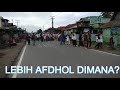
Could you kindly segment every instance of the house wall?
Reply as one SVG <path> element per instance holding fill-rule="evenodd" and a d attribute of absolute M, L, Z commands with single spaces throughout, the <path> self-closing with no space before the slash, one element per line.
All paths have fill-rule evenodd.
<path fill-rule="evenodd" d="M 120 35 L 118 35 L 118 43 L 120 46 Z"/>
<path fill-rule="evenodd" d="M 103 29 L 103 38 L 104 42 L 110 43 L 109 42 L 109 40 L 111 36 L 111 32 L 112 28 L 105 28 L 107 29 Z M 115 42 L 115 46 L 116 48 L 119 44 L 120 46 L 120 35 L 114 35 Z"/>
<path fill-rule="evenodd" d="M 109 42 L 109 40 L 111 36 L 111 28 L 105 28 L 107 29 L 103 29 L 103 41 L 105 42 Z"/>
<path fill-rule="evenodd" d="M 90 19 L 90 25 L 93 24 L 102 23 L 106 23 L 110 21 L 110 19 L 108 18 L 96 17 L 98 18 L 94 18 Z"/>

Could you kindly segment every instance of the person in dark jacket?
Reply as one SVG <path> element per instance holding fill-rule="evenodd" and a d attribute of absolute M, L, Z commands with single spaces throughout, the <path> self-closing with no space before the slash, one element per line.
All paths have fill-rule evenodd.
<path fill-rule="evenodd" d="M 43 37 L 41 33 L 40 38 L 42 43 L 43 41 Z"/>
<path fill-rule="evenodd" d="M 33 33 L 32 37 L 33 43 L 34 46 L 35 44 L 36 38 L 35 33 Z"/>
<path fill-rule="evenodd" d="M 113 50 L 114 48 L 114 44 L 115 42 L 113 34 L 110 39 L 110 45 Z"/>
<path fill-rule="evenodd" d="M 62 33 L 59 38 L 60 40 L 60 45 L 65 44 L 65 42 L 66 38 L 64 34 Z"/>
<path fill-rule="evenodd" d="M 30 44 L 30 37 L 27 33 L 26 41 L 27 40 L 29 46 Z"/>
<path fill-rule="evenodd" d="M 90 47 L 91 47 L 91 35 L 90 31 L 88 31 L 87 36 L 87 48 Z"/>
<path fill-rule="evenodd" d="M 80 33 L 79 36 L 79 46 L 83 46 L 82 37 L 82 33 Z"/>

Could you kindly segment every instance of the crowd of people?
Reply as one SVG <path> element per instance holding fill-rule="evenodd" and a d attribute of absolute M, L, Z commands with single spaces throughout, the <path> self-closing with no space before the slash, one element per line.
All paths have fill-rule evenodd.
<path fill-rule="evenodd" d="M 92 42 L 91 37 L 92 39 L 90 31 L 86 32 L 80 33 L 78 37 L 77 38 L 77 34 L 74 32 L 73 32 L 70 34 L 64 35 L 64 33 L 61 33 L 59 36 L 60 45 L 66 44 L 69 45 L 73 45 L 74 47 L 78 46 L 79 47 L 91 48 Z M 98 32 L 96 35 L 96 43 L 95 47 L 96 49 L 103 48 L 103 37 L 101 33 L 102 32 Z M 112 35 L 109 42 L 111 48 L 114 49 L 115 40 L 113 35 Z"/>
<path fill-rule="evenodd" d="M 85 33 L 87 32 L 84 33 L 80 33 L 78 38 L 77 39 L 77 34 L 74 32 L 73 32 L 69 35 L 70 34 L 64 35 L 64 33 L 62 33 L 59 37 L 60 45 L 65 44 L 69 45 L 73 45 L 74 47 L 79 46 L 88 47 L 86 48 L 91 47 L 91 36 L 90 32 Z"/>
<path fill-rule="evenodd" d="M 30 46 L 30 43 L 32 40 L 33 44 L 34 45 L 35 45 L 35 41 L 37 41 L 41 40 L 41 42 L 51 41 L 58 40 L 60 43 L 60 45 L 66 45 L 64 44 L 69 45 L 73 45 L 73 47 L 78 47 L 76 46 L 80 47 L 91 48 L 92 42 L 91 38 L 91 34 L 88 30 L 88 32 L 84 32 L 79 34 L 79 37 L 75 32 L 71 32 L 71 34 L 64 35 L 66 34 L 62 33 L 56 33 L 58 34 L 50 33 L 45 33 L 37 34 L 33 33 L 29 34 L 26 35 L 26 40 Z M 96 49 L 103 48 L 103 37 L 101 33 L 99 31 L 96 35 L 96 43 L 95 47 Z M 110 44 L 111 48 L 114 48 L 114 42 L 115 44 L 114 38 L 112 35 L 110 39 Z"/>
<path fill-rule="evenodd" d="M 26 36 L 25 41 L 26 39 L 26 43 L 27 41 L 29 46 L 31 44 L 31 40 L 34 46 L 35 44 L 36 43 L 34 42 L 39 41 L 43 42 L 52 41 L 58 38 L 58 34 L 50 33 L 42 33 L 38 34 L 34 33 L 30 33 L 28 34 L 27 32 Z"/>

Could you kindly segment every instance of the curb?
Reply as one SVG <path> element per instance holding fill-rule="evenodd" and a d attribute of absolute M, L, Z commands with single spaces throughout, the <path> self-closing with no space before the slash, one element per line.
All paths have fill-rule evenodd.
<path fill-rule="evenodd" d="M 19 60 L 17 60 L 24 47 L 24 46 L 27 44 L 23 42 L 25 41 L 22 42 L 25 44 L 23 44 L 15 57 L 11 63 L 11 65 L 9 66 L 14 66 L 17 62 Z M 4 78 L 10 78 L 8 76 L 10 75 L 6 74 L 5 74 Z M 9 72 L 11 68 L 9 67 L 8 70 Z"/>

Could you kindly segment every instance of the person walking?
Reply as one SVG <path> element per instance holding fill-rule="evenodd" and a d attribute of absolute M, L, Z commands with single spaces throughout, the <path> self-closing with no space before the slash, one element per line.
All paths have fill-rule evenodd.
<path fill-rule="evenodd" d="M 36 37 L 34 32 L 32 36 L 33 45 L 35 45 L 35 43 Z"/>
<path fill-rule="evenodd" d="M 88 36 L 87 32 L 84 32 L 84 47 L 87 47 L 88 40 Z"/>
<path fill-rule="evenodd" d="M 90 47 L 91 47 L 91 34 L 88 30 L 87 37 L 87 48 Z"/>
<path fill-rule="evenodd" d="M 41 33 L 40 36 L 41 42 L 43 42 L 43 35 Z"/>
<path fill-rule="evenodd" d="M 83 46 L 82 37 L 82 33 L 80 33 L 79 36 L 79 47 L 82 46 Z"/>
<path fill-rule="evenodd" d="M 114 45 L 115 41 L 113 34 L 110 38 L 110 45 L 111 49 L 114 49 Z"/>
<path fill-rule="evenodd" d="M 82 46 L 84 47 L 85 46 L 84 43 L 84 32 L 82 35 Z"/>
<path fill-rule="evenodd" d="M 76 33 L 73 33 L 72 38 L 72 42 L 74 47 L 75 46 L 76 48 L 77 42 L 77 38 Z"/>
<path fill-rule="evenodd" d="M 26 38 L 27 38 L 28 45 L 30 45 L 30 37 L 28 33 Z"/>
<path fill-rule="evenodd" d="M 60 45 L 66 44 L 65 43 L 65 36 L 63 32 L 60 36 Z"/>
<path fill-rule="evenodd" d="M 70 37 L 67 33 L 66 40 L 66 44 L 69 45 L 70 45 Z"/>
<path fill-rule="evenodd" d="M 96 41 L 97 45 L 96 43 L 95 48 L 99 49 L 101 47 L 102 49 L 103 39 L 103 38 L 101 34 L 99 32 L 97 36 L 96 34 Z"/>

